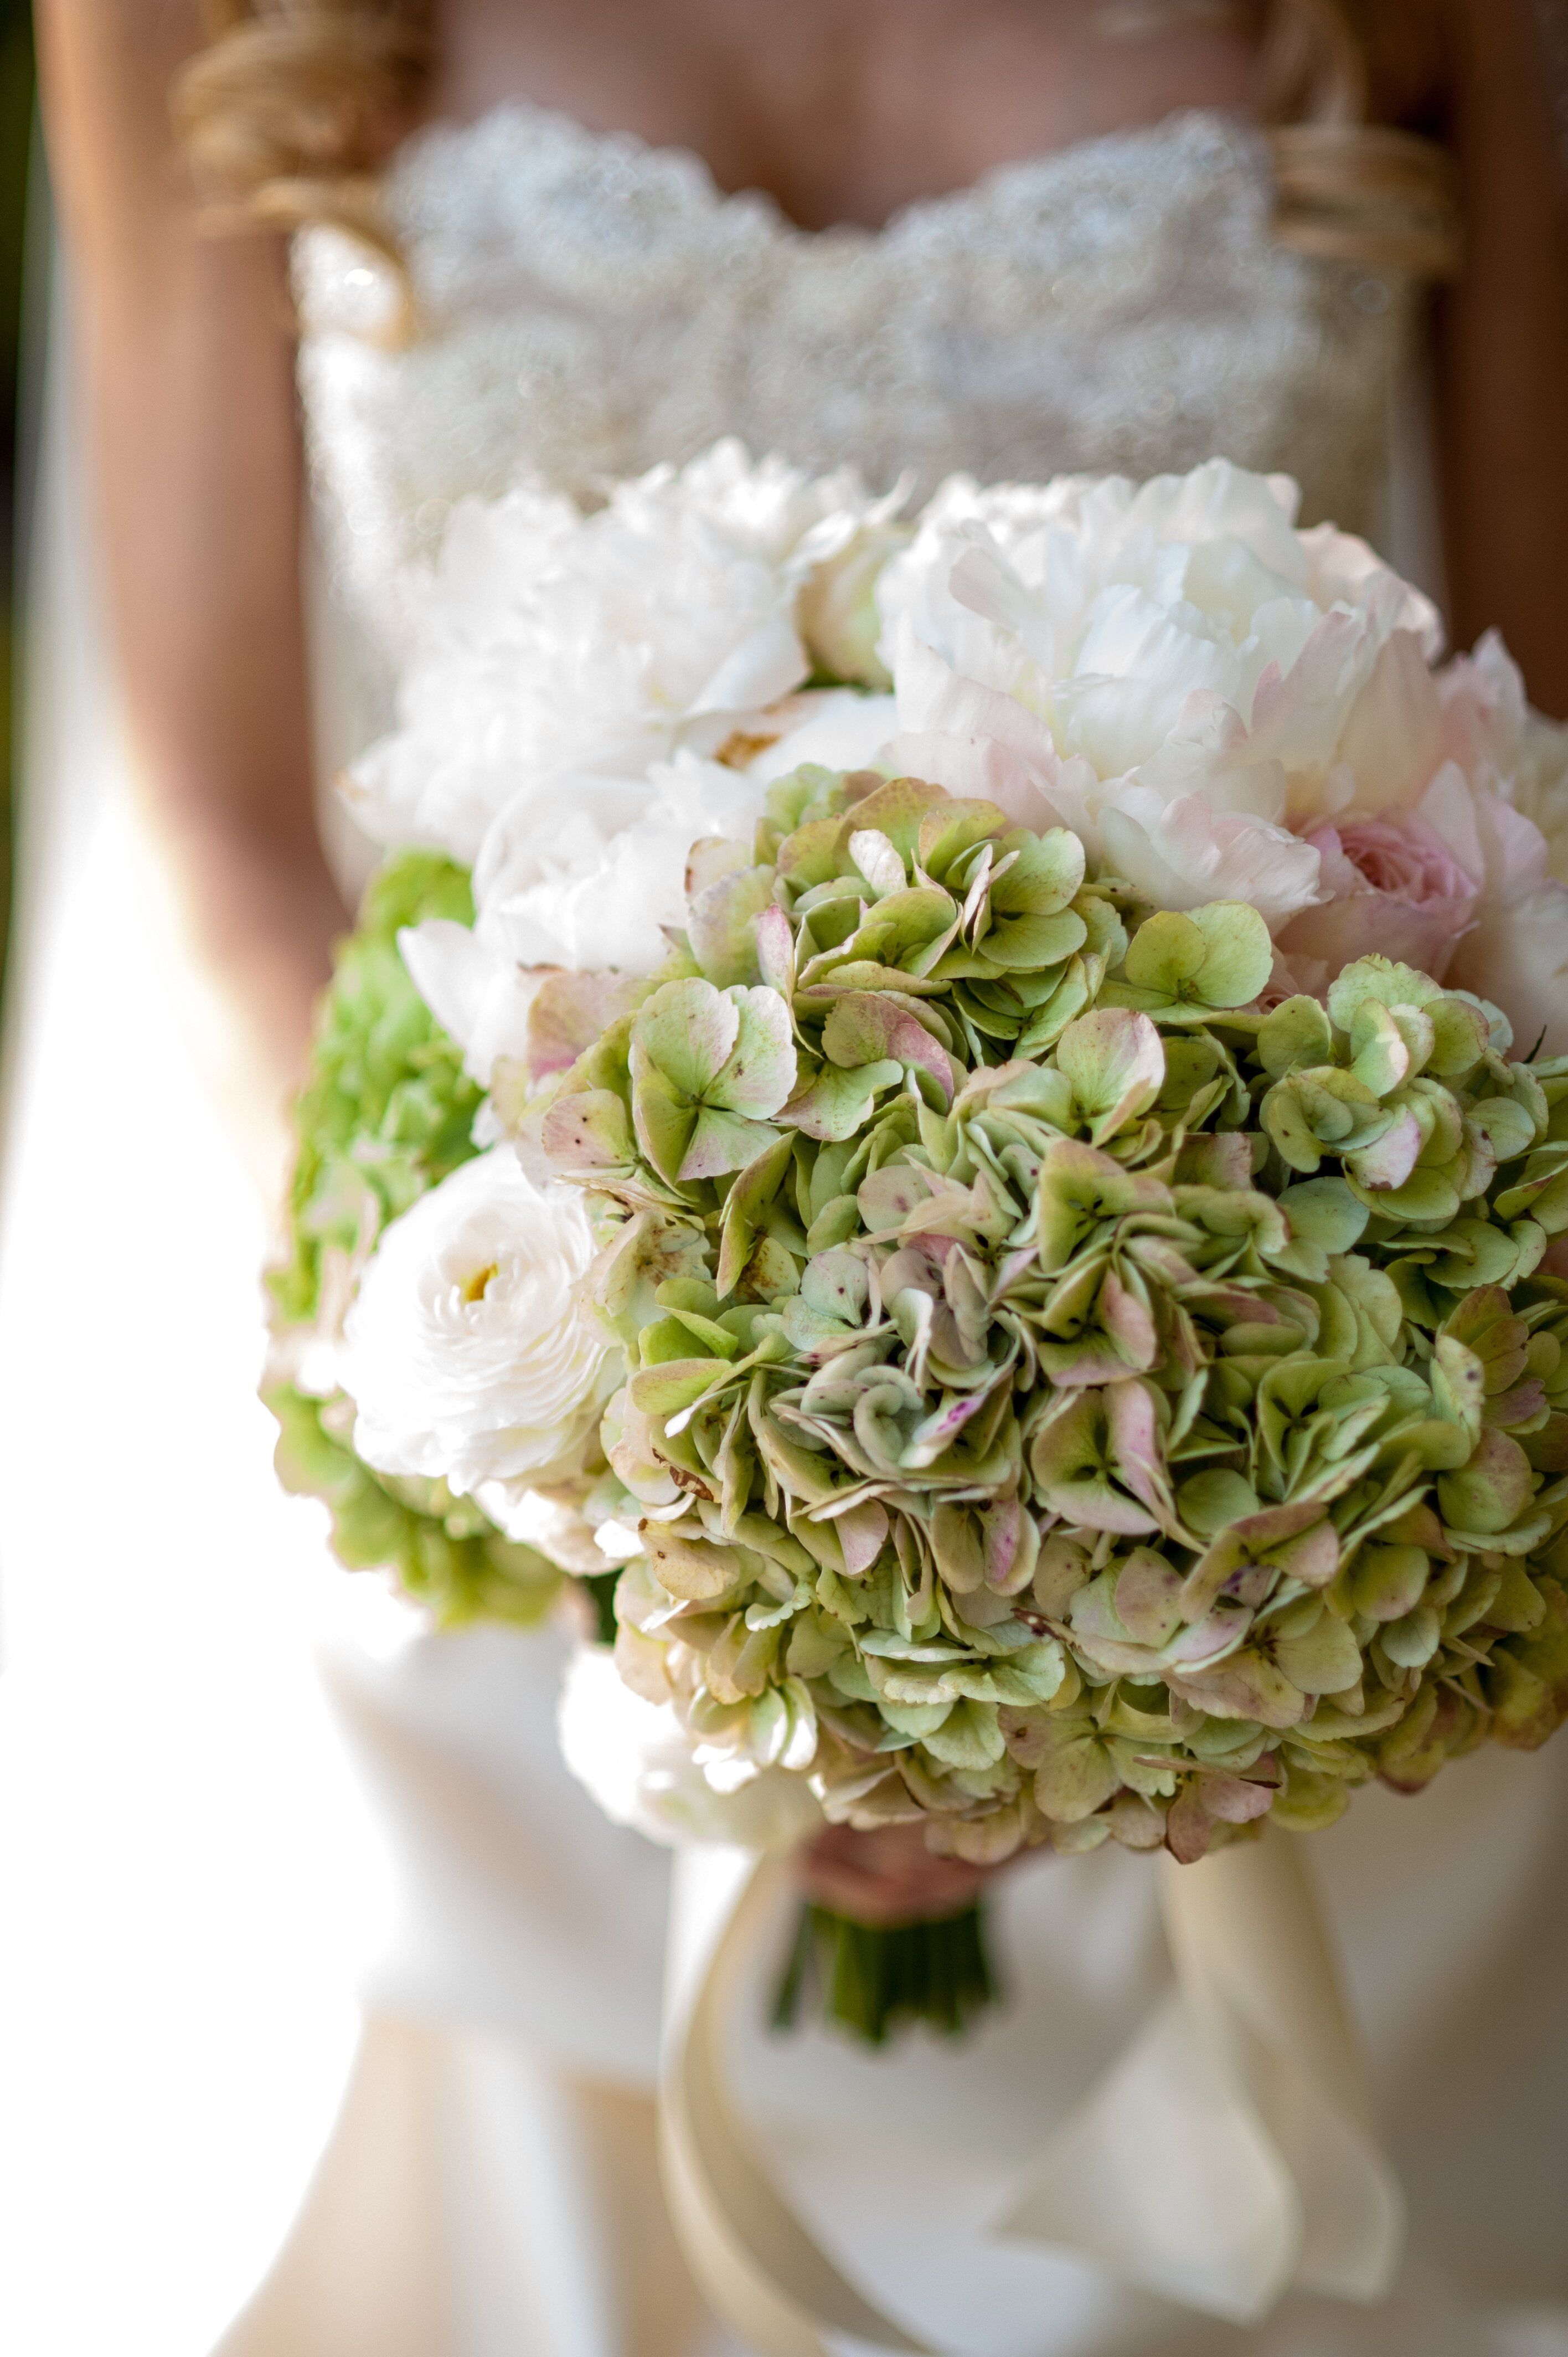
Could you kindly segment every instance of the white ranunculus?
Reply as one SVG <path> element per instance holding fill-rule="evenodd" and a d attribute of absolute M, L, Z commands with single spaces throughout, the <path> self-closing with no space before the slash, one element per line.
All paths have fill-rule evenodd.
<path fill-rule="evenodd" d="M 609 1649 L 585 1646 L 568 1665 L 558 1712 L 558 1733 L 566 1765 L 610 1818 L 667 1846 L 715 1840 L 768 1851 L 791 1849 L 822 1821 L 805 1775 L 782 1768 L 763 1769 L 736 1789 L 721 1791 L 708 1781 L 695 1757 L 697 1748 L 670 1704 L 647 1701 L 624 1683 Z"/>
<path fill-rule="evenodd" d="M 883 579 L 884 654 L 894 674 L 901 727 L 888 759 L 959 792 L 988 794 L 1025 823 L 1070 824 L 1098 861 L 1126 874 L 1161 905 L 1180 909 L 1219 896 L 1249 899 L 1275 926 L 1318 899 L 1319 856 L 1297 832 L 1351 803 L 1371 810 L 1410 788 L 1422 749 L 1395 739 L 1414 672 L 1426 685 L 1439 631 L 1434 608 L 1356 540 L 1326 527 L 1295 530 L 1296 487 L 1217 462 L 1137 487 L 1121 479 L 1064 479 L 1043 488 L 950 486 Z"/>
<path fill-rule="evenodd" d="M 847 565 L 861 531 L 883 532 L 887 502 L 872 502 L 850 473 L 814 480 L 776 458 L 755 463 L 732 441 L 680 471 L 667 467 L 615 488 L 604 508 L 585 515 L 561 496 L 532 486 L 456 509 L 437 563 L 416 597 L 413 651 L 399 687 L 399 727 L 353 764 L 344 789 L 364 828 L 381 842 L 429 844 L 471 864 L 492 821 L 519 796 L 576 771 L 634 780 L 684 744 L 712 753 L 748 718 L 798 688 L 811 669 L 796 608 L 819 574 Z"/>
<path fill-rule="evenodd" d="M 521 1515 L 529 1488 L 577 1472 L 618 1373 L 618 1361 L 583 1297 L 582 1282 L 596 1252 L 580 1196 L 568 1188 L 539 1189 L 524 1175 L 510 1147 L 502 1146 L 459 1167 L 383 1232 L 346 1320 L 341 1380 L 357 1409 L 354 1447 L 368 1464 L 385 1473 L 444 1479 L 456 1494 L 472 1496 L 505 1531 Z"/>

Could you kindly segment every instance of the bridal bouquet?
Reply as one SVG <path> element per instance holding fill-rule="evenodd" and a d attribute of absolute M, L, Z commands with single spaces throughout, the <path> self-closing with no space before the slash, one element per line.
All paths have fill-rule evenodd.
<path fill-rule="evenodd" d="M 984 1865 L 1027 1846 L 1164 1848 L 1184 1862 L 1260 1827 L 1326 1825 L 1372 1777 L 1409 1792 L 1482 1740 L 1535 1747 L 1568 1715 L 1568 1296 L 1550 1247 L 1568 1224 L 1568 737 L 1533 716 L 1498 643 L 1440 667 L 1434 610 L 1357 540 L 1294 525 L 1294 488 L 1213 463 L 1183 479 L 942 490 L 920 516 L 727 447 L 619 489 L 593 513 L 532 490 L 458 510 L 424 600 L 398 726 L 348 780 L 362 822 L 394 849 L 328 997 L 302 1131 L 274 1387 L 290 1476 L 329 1497 L 348 1559 L 389 1561 L 446 1611 L 534 1611 L 564 1575 L 591 1583 L 615 1629 L 572 1678 L 562 1730 L 572 1764 L 614 1813 L 662 1837 L 794 1843 L 820 1824 L 920 1825 L 930 1848 Z M 986 1979 L 973 1918 L 871 1935 L 818 1916 L 832 2007 L 875 2037 L 900 2008 L 960 2018 Z"/>

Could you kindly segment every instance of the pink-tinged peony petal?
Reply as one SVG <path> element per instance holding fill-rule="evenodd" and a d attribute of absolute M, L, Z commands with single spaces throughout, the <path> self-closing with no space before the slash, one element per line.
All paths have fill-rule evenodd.
<path fill-rule="evenodd" d="M 1420 639 L 1409 630 L 1396 630 L 1381 647 L 1370 677 L 1349 715 L 1337 748 L 1337 759 L 1348 765 L 1355 779 L 1355 803 L 1369 813 L 1411 802 L 1438 765 L 1443 748 L 1442 714 L 1438 694 Z"/>
<path fill-rule="evenodd" d="M 926 779 L 961 798 L 992 800 L 1016 822 L 1041 830 L 1051 824 L 1073 823 L 1050 797 L 1063 766 L 1046 724 L 1014 697 L 959 674 L 944 658 L 918 638 L 906 617 L 897 632 L 896 655 L 899 729 L 883 757 L 898 772 Z"/>
<path fill-rule="evenodd" d="M 1057 750 L 1046 722 L 1010 694 L 960 673 L 943 656 L 918 638 L 907 618 L 900 623 L 896 648 L 897 715 L 900 730 L 983 737 L 993 741 L 1025 762 L 1047 772 L 1057 763 Z"/>
<path fill-rule="evenodd" d="M 1251 726 L 1253 759 L 1278 760 L 1293 780 L 1293 816 L 1322 813 L 1333 802 L 1326 794 L 1325 773 L 1333 762 L 1345 716 L 1345 678 L 1369 637 L 1368 620 L 1360 614 L 1339 611 L 1326 613 L 1287 673 L 1272 662 L 1260 676 L 1253 698 Z"/>
<path fill-rule="evenodd" d="M 1271 824 L 1283 823 L 1287 813 L 1287 783 L 1284 767 L 1262 750 L 1232 706 L 1209 691 L 1196 691 L 1186 698 L 1176 726 L 1165 742 L 1136 768 L 1136 782 L 1155 789 L 1168 802 L 1196 793 L 1216 811 L 1227 811 Z"/>
<path fill-rule="evenodd" d="M 1472 780 L 1451 761 L 1439 770 L 1419 802 L 1417 816 L 1429 826 L 1487 899 L 1515 898 L 1546 879 L 1550 850 L 1539 828 L 1523 813 L 1516 810 L 1484 775 Z"/>
<path fill-rule="evenodd" d="M 1161 908 L 1181 911 L 1223 899 L 1242 900 L 1258 909 L 1273 931 L 1319 897 L 1320 856 L 1316 848 L 1285 830 L 1240 814 L 1214 811 L 1199 794 L 1189 794 L 1165 805 L 1153 791 L 1129 780 L 1111 790 L 1100 823 L 1108 863 Z"/>
<path fill-rule="evenodd" d="M 1505 771 L 1528 724 L 1529 709 L 1522 677 L 1496 630 L 1483 635 L 1471 654 L 1456 656 L 1438 675 L 1437 683 L 1443 716 L 1444 754 L 1470 774 L 1487 767 Z"/>

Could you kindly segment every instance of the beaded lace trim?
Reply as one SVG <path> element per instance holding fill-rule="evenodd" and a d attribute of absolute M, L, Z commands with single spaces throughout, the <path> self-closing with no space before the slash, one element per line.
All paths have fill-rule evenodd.
<path fill-rule="evenodd" d="M 297 239 L 302 390 L 330 575 L 386 651 L 400 637 L 400 579 L 435 543 L 454 500 L 532 474 L 585 497 L 607 477 L 690 457 L 726 432 L 816 469 L 851 459 L 878 487 L 912 469 L 919 490 L 959 468 L 994 480 L 1091 469 L 1149 476 L 1215 455 L 1301 479 L 1305 514 L 1373 529 L 1407 295 L 1402 284 L 1290 253 L 1271 237 L 1273 183 L 1265 142 L 1227 115 L 1201 111 L 997 169 L 972 188 L 909 206 L 881 230 L 801 231 L 762 195 L 725 195 L 696 156 L 588 130 L 556 113 L 509 102 L 467 126 L 436 126 L 406 145 L 390 170 L 386 197 L 412 277 L 422 333 L 398 350 L 372 339 L 393 306 L 385 267 L 340 232 L 317 228 Z"/>

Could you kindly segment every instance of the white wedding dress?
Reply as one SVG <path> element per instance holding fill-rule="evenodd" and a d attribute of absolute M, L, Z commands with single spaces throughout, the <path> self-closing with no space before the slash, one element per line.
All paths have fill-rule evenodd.
<path fill-rule="evenodd" d="M 241 1399 L 253 1341 L 243 1260 L 261 1242 L 187 1078 L 140 1064 L 134 993 L 82 1122 L 81 1069 L 126 920 L 112 817 L 47 889 L 9 1194 L 5 1433 L 29 1476 L 1 1490 L 23 1764 L 35 1793 L 5 1858 L 26 1905 L 63 1930 L 28 1930 L 22 1987 L 45 2043 L 27 2120 L 101 2122 L 113 2040 L 79 2042 L 89 1991 L 115 1990 L 147 1936 L 59 1889 L 131 1856 L 143 1915 L 166 1908 L 177 1981 L 213 1889 L 242 1928 L 206 1945 L 204 1988 L 223 1986 L 184 2050 L 167 2021 L 163 2044 L 188 2079 L 186 2139 L 148 2134 L 146 2169 L 89 2170 L 94 2243 L 179 2267 L 205 2228 L 197 2298 L 163 2301 L 161 2333 L 82 2330 L 91 2298 L 52 2279 L 79 2328 L 34 2331 L 38 2357 L 95 2345 L 199 2357 L 263 2269 L 313 2142 L 326 2148 L 294 2232 L 222 2345 L 228 2357 L 597 2357 L 699 2347 L 703 2331 L 632 2232 L 655 2050 L 667 1860 L 601 1821 L 556 1761 L 551 1717 L 564 1640 L 493 1631 L 424 1636 L 369 1583 L 322 1570 L 314 1516 L 266 1492 L 258 1416 Z M 392 164 L 387 195 L 412 276 L 417 333 L 392 343 L 392 289 L 375 259 L 327 230 L 300 240 L 301 372 L 322 557 L 317 608 L 323 773 L 384 727 L 405 625 L 406 569 L 431 554 L 455 500 L 532 471 L 577 492 L 733 433 L 811 466 L 854 460 L 871 480 L 1165 470 L 1215 454 L 1299 477 L 1306 511 L 1376 536 L 1408 570 L 1425 567 L 1408 289 L 1372 272 L 1301 260 L 1273 240 L 1268 150 L 1225 117 L 1201 113 L 1010 167 L 872 231 L 799 232 L 762 199 L 722 196 L 700 163 L 510 104 L 413 141 Z M 1252 2331 L 1195 2317 L 1044 2248 L 988 2239 L 985 2223 L 1050 2126 L 1136 2030 L 1167 1976 L 1148 1862 L 1119 1853 L 1029 1863 L 1002 1884 L 997 1913 L 1010 2008 L 965 2045 L 865 2057 L 822 2035 L 771 2038 L 757 1989 L 736 2064 L 753 2132 L 822 2243 L 892 2316 L 964 2357 L 1568 2357 L 1568 1739 L 1535 1760 L 1491 1752 L 1456 1767 L 1418 1803 L 1373 1791 L 1311 1849 L 1412 2214 L 1410 2255 L 1393 2300 L 1372 2313 L 1295 2297 Z M 366 2025 L 336 2131 L 324 2129 L 348 2057 L 333 1973 L 375 1905 L 346 1785 L 297 1666 L 303 1631 L 328 1610 L 374 1622 L 329 1640 L 327 1676 L 390 1857 L 388 1925 L 366 1987 Z M 84 1452 L 81 1384 L 106 1350 L 115 1387 Z M 100 1196 L 87 1181 L 105 1126 L 133 1168 Z M 284 1789 L 269 1822 L 252 1790 L 260 1744 Z M 187 1620 L 205 1574 L 225 1595 L 194 1640 Z M 239 1691 L 240 1738 L 222 1697 L 246 1649 L 263 1657 Z M 184 1785 L 216 1798 L 146 1826 Z M 252 1804 L 226 1841 L 220 1804 L 237 1792 Z M 260 2120 L 262 2160 L 235 2164 Z M 181 1769 L 149 1776 L 143 1744 Z"/>

